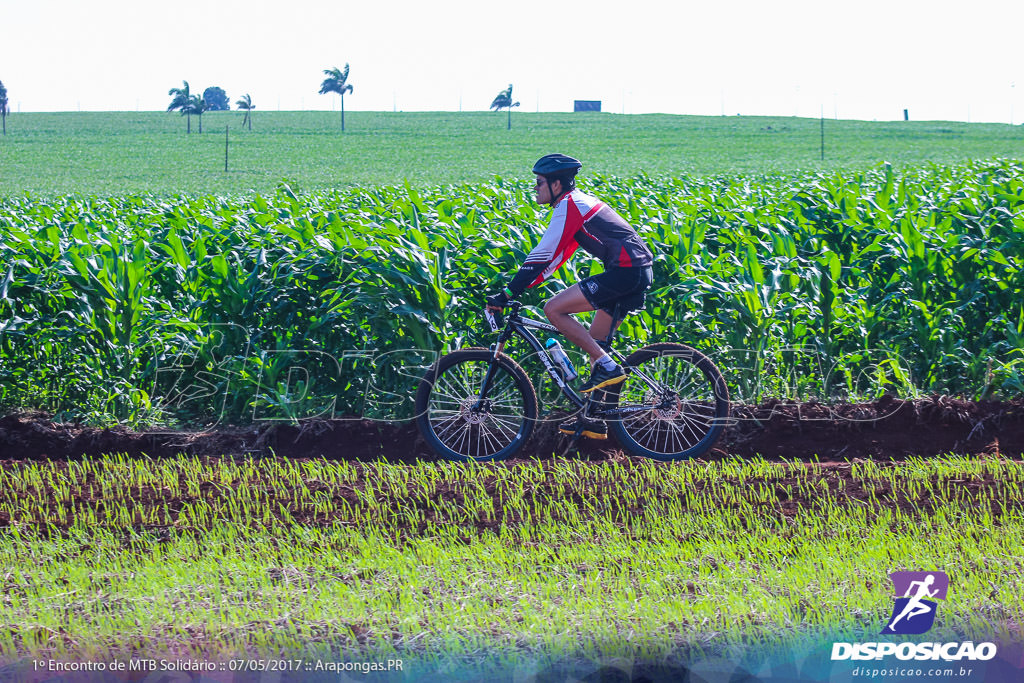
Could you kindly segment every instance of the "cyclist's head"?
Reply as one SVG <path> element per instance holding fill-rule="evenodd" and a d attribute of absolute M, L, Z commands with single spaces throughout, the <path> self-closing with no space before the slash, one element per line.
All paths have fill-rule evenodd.
<path fill-rule="evenodd" d="M 539 202 L 554 204 L 564 193 L 575 189 L 575 178 L 582 165 L 580 161 L 572 157 L 558 153 L 553 153 L 540 158 L 534 165 L 532 170 L 538 177 L 536 188 Z"/>

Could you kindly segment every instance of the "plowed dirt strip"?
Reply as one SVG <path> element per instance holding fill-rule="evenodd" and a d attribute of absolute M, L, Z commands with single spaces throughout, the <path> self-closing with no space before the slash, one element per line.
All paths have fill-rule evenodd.
<path fill-rule="evenodd" d="M 439 527 L 457 527 L 470 531 L 493 531 L 545 521 L 574 524 L 599 517 L 627 524 L 644 516 L 701 515 L 710 509 L 734 512 L 736 516 L 791 520 L 803 514 L 855 507 L 870 516 L 897 511 L 910 517 L 928 517 L 954 502 L 998 523 L 1005 515 L 1019 516 L 1024 507 L 1024 464 L 991 456 L 981 460 L 916 460 L 909 462 L 786 463 L 727 461 L 719 463 L 655 463 L 620 456 L 603 462 L 545 461 L 512 461 L 481 466 L 424 463 L 415 471 L 436 470 L 426 476 L 408 477 L 403 465 L 348 463 L 341 472 L 328 460 L 248 458 L 225 465 L 223 458 L 185 458 L 143 462 L 55 462 L 0 461 L 7 485 L 0 487 L 0 527 L 43 532 L 82 526 L 151 532 L 196 531 L 220 521 L 247 524 L 384 526 L 399 533 L 422 534 Z"/>
<path fill-rule="evenodd" d="M 1024 400 L 975 402 L 937 396 L 904 402 L 887 397 L 870 403 L 830 405 L 773 401 L 756 406 L 733 406 L 736 421 L 708 457 L 737 456 L 829 461 L 869 457 L 876 460 L 896 460 L 911 456 L 929 457 L 946 454 L 1021 456 L 1024 452 Z M 0 458 L 27 460 L 55 460 L 116 453 L 162 457 L 184 454 L 218 456 L 252 454 L 297 458 L 318 457 L 338 460 L 408 462 L 437 459 L 424 445 L 412 422 L 386 423 L 355 419 L 319 420 L 296 425 L 264 423 L 244 428 L 220 427 L 194 432 L 133 432 L 123 428 L 99 429 L 53 422 L 44 414 L 14 414 L 0 419 Z M 557 431 L 560 415 L 549 415 L 537 428 L 521 457 L 547 459 L 564 448 Z M 619 456 L 617 442 L 585 443 L 572 457 L 601 461 Z"/>

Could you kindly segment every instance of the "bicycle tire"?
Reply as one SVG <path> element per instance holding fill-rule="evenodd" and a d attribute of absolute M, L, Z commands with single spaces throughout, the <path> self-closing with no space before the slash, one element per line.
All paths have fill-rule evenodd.
<path fill-rule="evenodd" d="M 606 401 L 610 407 L 641 406 L 649 403 L 651 408 L 610 421 L 610 427 L 622 446 L 634 455 L 665 461 L 696 458 L 709 451 L 721 435 L 726 425 L 730 410 L 728 388 L 720 371 L 708 357 L 685 344 L 661 343 L 647 346 L 629 355 L 625 362 L 628 369 L 636 368 L 657 382 L 669 386 L 676 394 L 670 408 L 659 407 L 669 399 L 654 394 L 652 389 L 635 373 L 629 372 L 626 380 L 606 391 Z"/>
<path fill-rule="evenodd" d="M 470 409 L 476 402 L 484 375 L 494 353 L 485 349 L 464 349 L 447 354 L 431 367 L 421 380 L 415 400 L 417 428 L 430 449 L 439 456 L 448 460 L 481 462 L 507 459 L 521 450 L 531 435 L 536 422 L 537 400 L 533 385 L 528 376 L 516 362 L 503 354 L 499 356 L 492 386 L 498 393 L 489 398 L 488 410 L 482 416 Z"/>

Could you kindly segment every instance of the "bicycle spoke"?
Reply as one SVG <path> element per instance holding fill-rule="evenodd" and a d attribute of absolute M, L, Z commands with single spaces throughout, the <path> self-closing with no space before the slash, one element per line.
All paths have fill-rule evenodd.
<path fill-rule="evenodd" d="M 463 421 L 460 414 L 456 414 L 446 417 L 436 422 L 431 420 L 438 438 L 443 440 L 450 432 L 463 428 Z"/>
<path fill-rule="evenodd" d="M 499 416 L 492 413 L 490 416 L 491 420 L 506 434 L 513 436 L 518 432 L 519 425 L 522 423 L 522 419 L 508 419 L 515 416 Z"/>
<path fill-rule="evenodd" d="M 481 452 L 488 453 L 496 452 L 501 449 L 502 446 L 500 440 L 496 437 L 492 437 L 490 430 L 481 429 L 477 432 L 483 435 L 488 450 Z"/>
<path fill-rule="evenodd" d="M 648 416 L 631 421 L 631 425 L 639 422 L 641 426 L 639 431 L 633 435 L 633 438 L 642 445 L 647 442 L 647 435 L 657 429 L 657 422 Z"/>

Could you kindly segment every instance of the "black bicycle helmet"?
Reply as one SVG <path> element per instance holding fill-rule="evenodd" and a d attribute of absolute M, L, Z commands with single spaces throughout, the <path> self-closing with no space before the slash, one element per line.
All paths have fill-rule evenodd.
<path fill-rule="evenodd" d="M 533 166 L 532 172 L 539 175 L 548 176 L 574 175 L 582 166 L 582 162 L 572 157 L 558 153 L 553 153 L 541 157 Z"/>

